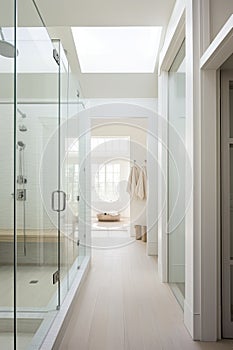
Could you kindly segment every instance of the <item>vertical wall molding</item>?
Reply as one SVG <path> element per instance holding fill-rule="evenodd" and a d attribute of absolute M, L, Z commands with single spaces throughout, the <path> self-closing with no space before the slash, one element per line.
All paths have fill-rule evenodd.
<path fill-rule="evenodd" d="M 216 71 L 212 70 L 202 71 L 202 84 L 201 88 L 202 96 L 202 107 L 201 130 L 202 132 L 201 173 L 202 180 L 201 189 L 202 215 L 201 220 L 201 230 L 202 234 L 201 241 L 201 331 L 201 340 L 210 341 L 217 340 L 217 236 L 218 232 L 217 197 L 218 192 L 217 189 L 217 101 L 216 88 L 217 84 L 216 77 Z M 212 101 L 211 105 L 208 101 Z"/>
<path fill-rule="evenodd" d="M 158 126 L 158 133 L 159 137 L 158 144 L 158 271 L 160 279 L 163 283 L 168 281 L 168 255 L 167 218 L 167 195 L 163 190 L 164 181 L 166 186 L 167 180 L 167 151 L 164 146 L 167 144 L 167 126 L 165 122 L 163 123 L 163 119 L 165 121 L 168 119 L 168 72 L 162 70 L 159 77 L 159 103 L 158 110 L 160 116 Z"/>
<path fill-rule="evenodd" d="M 185 294 L 184 317 L 184 322 L 194 340 L 200 340 L 201 334 L 201 326 L 200 322 L 201 314 L 201 270 L 202 266 L 201 261 L 201 215 L 202 211 L 201 200 L 201 137 L 200 86 L 200 69 L 199 65 L 200 53 L 200 0 L 187 0 L 186 5 L 186 97 L 186 146 L 193 172 L 193 190 L 189 207 L 186 216 L 186 239 L 185 243 L 186 251 L 186 279 Z"/>

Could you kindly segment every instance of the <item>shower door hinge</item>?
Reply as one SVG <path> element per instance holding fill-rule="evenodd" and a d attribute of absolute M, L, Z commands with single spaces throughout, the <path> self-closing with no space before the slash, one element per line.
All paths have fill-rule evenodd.
<path fill-rule="evenodd" d="M 56 49 L 53 49 L 53 57 L 57 64 L 60 65 L 60 58 L 58 53 Z"/>
<path fill-rule="evenodd" d="M 58 269 L 57 271 L 53 273 L 53 284 L 56 284 L 60 279 L 60 273 Z"/>

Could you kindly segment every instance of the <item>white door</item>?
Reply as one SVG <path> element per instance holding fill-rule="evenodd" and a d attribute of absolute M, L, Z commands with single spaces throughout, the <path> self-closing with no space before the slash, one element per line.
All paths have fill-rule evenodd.
<path fill-rule="evenodd" d="M 221 71 L 221 172 L 222 194 L 222 321 L 223 337 L 228 338 L 233 338 L 233 71 L 227 70 Z"/>

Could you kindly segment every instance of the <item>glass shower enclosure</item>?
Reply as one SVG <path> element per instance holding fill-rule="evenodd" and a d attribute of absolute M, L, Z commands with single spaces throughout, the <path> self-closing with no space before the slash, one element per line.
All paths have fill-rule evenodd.
<path fill-rule="evenodd" d="M 78 222 L 79 212 L 78 192 L 80 184 L 74 189 L 73 182 L 79 181 L 69 176 L 70 161 L 68 156 L 70 148 L 69 140 L 71 139 L 69 123 L 72 117 L 78 120 L 78 115 L 82 107 L 77 100 L 76 93 L 78 82 L 72 76 L 66 55 L 59 40 L 51 40 L 41 17 L 32 0 L 0 0 L 0 178 L 0 280 L 0 349 L 38 349 L 77 275 L 87 253 L 85 246 L 86 232 L 80 231 Z M 82 147 L 72 160 L 79 178 L 79 158 Z M 85 211 L 82 210 L 82 222 L 85 222 Z M 78 123 L 75 132 L 77 138 L 79 134 Z"/>

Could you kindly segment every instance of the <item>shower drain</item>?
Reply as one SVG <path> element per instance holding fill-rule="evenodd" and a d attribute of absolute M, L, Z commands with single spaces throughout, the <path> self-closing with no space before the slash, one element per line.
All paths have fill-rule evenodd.
<path fill-rule="evenodd" d="M 32 280 L 28 283 L 30 284 L 34 284 L 38 283 L 38 280 Z"/>

